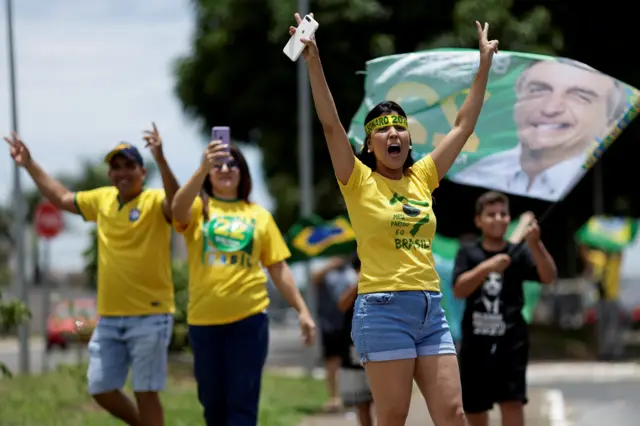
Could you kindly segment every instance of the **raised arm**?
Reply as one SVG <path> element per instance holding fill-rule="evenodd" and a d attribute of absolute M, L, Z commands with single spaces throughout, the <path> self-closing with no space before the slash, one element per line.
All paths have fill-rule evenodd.
<path fill-rule="evenodd" d="M 542 284 L 551 284 L 555 282 L 557 278 L 557 268 L 554 259 L 547 250 L 540 238 L 540 229 L 536 220 L 532 219 L 527 230 L 525 238 L 531 253 L 536 270 L 536 274 Z"/>
<path fill-rule="evenodd" d="M 11 137 L 4 137 L 5 141 L 9 144 L 11 156 L 16 163 L 24 168 L 29 174 L 38 188 L 41 194 L 58 208 L 76 214 L 80 213 L 75 204 L 75 194 L 55 179 L 46 173 L 32 158 L 29 150 L 16 132 L 12 132 Z"/>
<path fill-rule="evenodd" d="M 162 205 L 163 212 L 167 221 L 171 222 L 172 214 L 171 210 L 174 197 L 179 188 L 179 184 L 168 163 L 164 155 L 162 147 L 162 139 L 154 122 L 152 124 L 152 130 L 144 131 L 145 137 L 146 145 L 150 150 L 155 160 L 159 170 L 165 192 L 165 198 Z"/>
<path fill-rule="evenodd" d="M 308 66 L 310 82 L 316 112 L 321 123 L 336 176 L 341 183 L 346 185 L 353 171 L 355 162 L 354 155 L 345 130 L 340 121 L 336 107 L 325 77 L 320 59 L 315 37 L 308 39 L 301 39 L 306 46 L 302 54 Z M 290 27 L 289 32 L 292 36 L 296 32 L 296 27 Z M 296 13 L 295 18 L 299 25 L 301 21 L 300 15 Z"/>
<path fill-rule="evenodd" d="M 187 181 L 184 186 L 180 187 L 176 193 L 171 206 L 173 218 L 179 223 L 184 225 L 190 223 L 191 219 L 191 208 L 202 187 L 204 181 L 208 176 L 213 167 L 219 160 L 228 156 L 225 146 L 219 141 L 212 141 L 206 148 L 200 165 L 193 175 Z"/>
<path fill-rule="evenodd" d="M 485 23 L 484 28 L 476 21 L 479 39 L 480 61 L 478 70 L 472 84 L 471 89 L 456 118 L 455 122 L 451 130 L 434 150 L 431 155 L 438 172 L 438 176 L 440 180 L 445 176 L 473 132 L 482 108 L 493 56 L 498 50 L 498 40 L 488 40 L 488 33 L 489 25 Z"/>

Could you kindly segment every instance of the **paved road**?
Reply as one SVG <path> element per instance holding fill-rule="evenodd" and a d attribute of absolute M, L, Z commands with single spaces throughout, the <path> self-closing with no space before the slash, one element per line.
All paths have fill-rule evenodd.
<path fill-rule="evenodd" d="M 304 366 L 305 358 L 312 356 L 312 352 L 304 348 L 301 342 L 299 330 L 294 327 L 283 327 L 273 326 L 271 332 L 270 349 L 269 353 L 268 364 L 272 366 Z M 12 339 L 0 340 L 0 360 L 8 366 L 10 370 L 17 373 L 19 368 L 19 352 L 17 340 Z M 49 369 L 61 364 L 75 364 L 80 359 L 85 362 L 87 358 L 86 350 L 79 351 L 72 347 L 66 351 L 54 350 L 48 358 Z M 42 372 L 45 355 L 43 340 L 39 338 L 33 338 L 30 342 L 30 368 L 33 373 Z"/>
<path fill-rule="evenodd" d="M 537 364 L 530 368 L 529 381 L 534 389 L 539 388 L 553 389 L 547 395 L 551 417 L 556 417 L 552 426 L 628 426 L 638 423 L 640 416 L 640 365 L 633 363 L 608 364 L 604 363 L 555 363 L 553 364 Z"/>
<path fill-rule="evenodd" d="M 561 412 L 560 419 L 551 426 L 629 426 L 637 423 L 640 416 L 640 381 L 630 381 L 626 382 L 596 383 L 559 383 L 554 386 L 557 393 L 556 398 L 560 397 L 564 407 Z"/>
<path fill-rule="evenodd" d="M 541 363 L 530 365 L 528 380 L 532 388 L 532 393 L 545 400 L 537 403 L 544 412 L 545 418 L 550 418 L 548 426 L 627 426 L 636 424 L 640 415 L 640 365 L 633 363 L 610 364 L 598 363 Z M 311 356 L 310 352 L 304 350 L 301 344 L 299 332 L 295 327 L 283 327 L 273 326 L 271 332 L 271 338 L 268 364 L 272 366 L 285 367 L 300 367 L 304 365 L 305 357 Z M 18 367 L 18 349 L 16 341 L 0 341 L 0 361 L 4 362 L 15 372 Z M 34 338 L 31 342 L 31 361 L 32 371 L 37 372 L 41 371 L 44 351 L 42 341 Z M 79 356 L 78 352 L 72 349 L 64 352 L 54 352 L 50 359 L 50 364 L 76 363 Z M 86 360 L 86 353 L 82 353 L 83 360 Z"/>
<path fill-rule="evenodd" d="M 53 368 L 57 365 L 62 364 L 73 364 L 82 361 L 86 361 L 86 350 L 82 349 L 71 348 L 65 351 L 55 350 L 47 357 L 48 368 Z M 13 340 L 0 340 L 0 361 L 4 363 L 13 373 L 18 373 L 19 367 L 19 352 L 18 341 Z M 44 342 L 40 339 L 32 338 L 30 342 L 30 371 L 34 373 L 40 373 L 45 367 L 43 363 L 45 360 L 45 347 Z"/>

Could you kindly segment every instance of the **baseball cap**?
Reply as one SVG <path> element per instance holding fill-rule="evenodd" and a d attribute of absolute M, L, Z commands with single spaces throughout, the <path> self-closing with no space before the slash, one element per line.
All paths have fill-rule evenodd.
<path fill-rule="evenodd" d="M 139 151 L 136 147 L 131 144 L 124 142 L 122 142 L 109 152 L 105 158 L 105 163 L 109 164 L 115 155 L 122 155 L 129 159 L 134 161 L 141 166 L 145 165 L 144 164 L 143 159 Z"/>

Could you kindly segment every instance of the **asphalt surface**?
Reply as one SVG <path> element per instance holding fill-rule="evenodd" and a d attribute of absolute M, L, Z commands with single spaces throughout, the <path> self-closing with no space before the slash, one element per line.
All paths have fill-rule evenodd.
<path fill-rule="evenodd" d="M 629 426 L 639 424 L 640 412 L 640 365 L 636 363 L 594 363 L 543 363 L 531 365 L 528 372 L 528 381 L 532 390 L 539 389 L 547 390 L 548 409 L 555 413 L 548 413 L 550 418 L 555 415 L 556 419 L 550 426 Z"/>
<path fill-rule="evenodd" d="M 603 425 L 612 426 L 629 426 L 640 423 L 640 381 L 632 382 L 596 383 L 566 383 L 556 384 L 555 388 L 563 394 L 565 408 L 565 422 L 555 426 L 599 426 Z"/>
<path fill-rule="evenodd" d="M 310 358 L 317 358 L 313 351 L 303 347 L 299 330 L 294 326 L 280 327 L 276 326 L 271 328 L 269 353 L 267 365 L 277 367 L 285 367 L 295 366 L 304 367 Z M 44 342 L 42 338 L 31 338 L 30 343 L 30 373 L 40 373 L 45 367 L 45 360 L 48 368 L 52 369 L 61 364 L 75 364 L 88 361 L 86 349 L 78 349 L 73 346 L 66 350 L 53 349 L 50 354 L 46 354 Z M 0 340 L 0 361 L 6 364 L 12 372 L 19 373 L 19 348 L 17 340 L 13 339 Z"/>

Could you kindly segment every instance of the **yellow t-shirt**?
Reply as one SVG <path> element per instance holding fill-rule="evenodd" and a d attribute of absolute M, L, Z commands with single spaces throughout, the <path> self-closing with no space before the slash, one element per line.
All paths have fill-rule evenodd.
<path fill-rule="evenodd" d="M 619 253 L 612 253 L 608 255 L 600 250 L 589 250 L 588 255 L 588 261 L 592 264 L 594 278 L 602 283 L 604 296 L 604 300 L 618 300 L 620 295 L 620 274 L 622 255 Z"/>
<path fill-rule="evenodd" d="M 414 164 L 400 180 L 388 179 L 370 169 L 356 158 L 354 169 L 346 186 L 339 182 L 346 204 L 351 223 L 356 236 L 358 251 L 362 266 L 358 290 L 359 294 L 387 291 L 397 291 L 418 290 L 439 291 L 440 281 L 437 273 L 431 247 L 436 228 L 436 219 L 432 209 L 432 191 L 438 187 L 439 183 L 436 167 L 429 155 Z"/>
<path fill-rule="evenodd" d="M 270 305 L 266 286 L 267 278 L 262 267 L 269 267 L 290 257 L 290 252 L 271 214 L 258 204 L 241 201 L 228 201 L 213 199 L 208 200 L 208 222 L 204 219 L 202 198 L 196 198 L 192 207 L 191 220 L 189 224 L 179 224 L 174 220 L 175 228 L 184 235 L 187 247 L 189 268 L 189 292 L 188 323 L 192 325 L 215 325 L 232 323 L 263 311 Z"/>
<path fill-rule="evenodd" d="M 77 192 L 75 198 L 76 207 L 85 220 L 97 223 L 98 243 L 98 314 L 102 316 L 131 316 L 170 313 L 174 312 L 174 295 L 170 259 L 171 228 L 162 211 L 162 204 L 165 198 L 164 190 L 146 189 L 136 198 L 124 204 L 119 203 L 117 189 L 113 187 L 105 187 L 93 190 Z"/>

